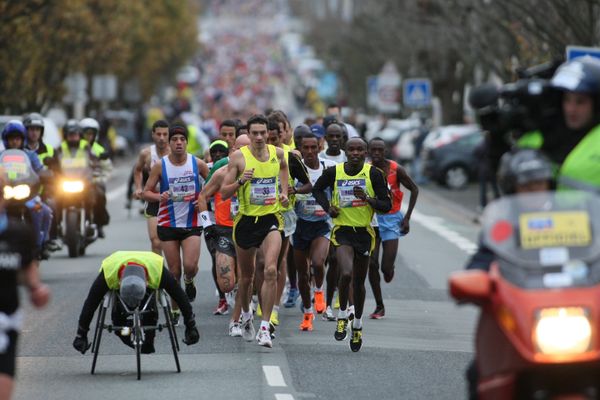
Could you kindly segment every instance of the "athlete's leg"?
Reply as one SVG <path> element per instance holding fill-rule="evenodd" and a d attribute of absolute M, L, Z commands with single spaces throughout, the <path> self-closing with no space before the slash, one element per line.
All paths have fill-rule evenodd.
<path fill-rule="evenodd" d="M 198 271 L 198 263 L 200 255 L 201 237 L 193 235 L 195 236 L 190 236 L 181 242 L 181 246 L 183 257 L 183 264 L 184 278 L 189 281 L 193 279 L 196 275 Z"/>
<path fill-rule="evenodd" d="M 298 289 L 298 284 L 297 269 L 295 263 L 295 257 L 292 250 L 290 252 L 288 248 L 287 267 L 287 273 L 290 286 L 290 289 Z"/>
<path fill-rule="evenodd" d="M 253 289 L 252 294 L 256 294 L 258 299 L 258 305 L 260 306 L 262 302 L 261 296 L 262 298 L 261 290 L 264 279 L 264 254 L 261 247 L 256 251 L 256 261 L 255 274 L 253 282 Z"/>
<path fill-rule="evenodd" d="M 360 320 L 363 313 L 365 297 L 365 281 L 369 267 L 369 256 L 358 255 L 355 252 L 354 257 L 353 280 L 353 290 L 355 313 L 355 318 Z"/>
<path fill-rule="evenodd" d="M 217 271 L 217 258 L 216 254 L 217 254 L 216 250 L 209 250 L 211 257 L 211 264 L 212 262 L 211 271 L 212 275 L 215 286 L 219 296 L 220 302 L 225 299 L 225 294 L 223 291 L 219 282 Z"/>
<path fill-rule="evenodd" d="M 250 310 L 249 304 L 251 295 L 252 285 L 254 277 L 255 268 L 256 248 L 244 249 L 236 245 L 237 262 L 240 272 L 240 276 L 238 286 L 238 295 L 236 299 L 236 304 L 240 303 L 242 311 L 249 314 Z"/>
<path fill-rule="evenodd" d="M 271 231 L 266 236 L 261 246 L 264 256 L 264 280 L 261 289 L 261 296 L 262 320 L 269 322 L 273 306 L 276 302 L 277 282 L 277 263 L 280 253 L 282 240 L 280 231 Z"/>
<path fill-rule="evenodd" d="M 12 377 L 8 375 L 4 374 L 0 374 L 0 400 L 10 400 L 14 385 L 14 381 Z"/>
<path fill-rule="evenodd" d="M 326 290 L 326 303 L 328 307 L 332 307 L 333 298 L 339 277 L 338 276 L 337 264 L 336 251 L 336 247 L 330 246 L 329 250 L 328 259 L 328 268 L 326 276 L 326 281 L 327 285 Z"/>
<path fill-rule="evenodd" d="M 216 251 L 215 255 L 216 263 L 216 278 L 218 285 L 221 292 L 227 293 L 231 292 L 234 288 L 235 284 L 235 259 L 229 255 Z"/>
<path fill-rule="evenodd" d="M 369 265 L 369 270 L 368 275 L 370 286 L 371 286 L 376 303 L 377 308 L 383 307 L 383 302 L 380 282 L 381 280 L 379 269 L 379 250 L 381 243 L 380 239 L 378 236 L 375 243 L 375 248 L 371 255 Z"/>
<path fill-rule="evenodd" d="M 298 280 L 298 287 L 303 305 L 304 309 L 311 309 L 310 286 L 310 279 L 308 254 L 308 250 L 293 249 L 294 259 L 294 263 L 296 267 Z"/>
<path fill-rule="evenodd" d="M 157 217 L 147 217 L 147 227 L 149 239 L 150 239 L 152 252 L 161 255 L 162 253 L 161 241 L 158 237 L 157 230 Z"/>
<path fill-rule="evenodd" d="M 336 254 L 338 263 L 339 277 L 338 286 L 340 306 L 340 311 L 346 312 L 349 298 L 349 291 L 352 278 L 354 255 L 354 250 L 351 246 L 345 245 L 339 245 L 336 250 Z"/>
<path fill-rule="evenodd" d="M 280 253 L 278 257 L 277 282 L 277 287 L 275 300 L 274 305 L 279 306 L 285 287 L 287 277 L 288 257 L 289 246 L 290 241 L 290 237 L 287 237 L 282 240 L 280 249 Z"/>
<path fill-rule="evenodd" d="M 397 255 L 399 239 L 393 239 L 382 242 L 383 249 L 382 266 L 382 270 L 385 281 L 389 283 L 393 279 L 395 267 L 394 263 Z"/>
<path fill-rule="evenodd" d="M 181 263 L 180 246 L 180 242 L 175 240 L 170 241 L 162 241 L 162 248 L 169 270 L 172 274 L 178 283 L 180 283 L 182 270 Z M 172 305 L 173 310 L 178 310 L 179 308 L 177 304 L 173 300 Z"/>
<path fill-rule="evenodd" d="M 317 288 L 322 288 L 324 280 L 324 269 L 325 261 L 327 257 L 329 249 L 330 243 L 326 237 L 321 236 L 312 241 L 310 249 L 310 253 L 311 267 L 313 267 L 315 284 Z"/>

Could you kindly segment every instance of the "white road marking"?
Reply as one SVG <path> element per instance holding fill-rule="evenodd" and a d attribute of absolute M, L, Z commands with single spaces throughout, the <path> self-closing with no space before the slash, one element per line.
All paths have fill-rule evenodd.
<path fill-rule="evenodd" d="M 279 366 L 269 365 L 263 365 L 263 371 L 265 375 L 268 385 L 274 387 L 286 387 L 286 384 Z"/>
<path fill-rule="evenodd" d="M 277 393 L 279 394 L 275 394 L 275 399 L 278 400 L 294 400 L 294 397 L 290 394 L 285 394 Z"/>
<path fill-rule="evenodd" d="M 107 193 L 106 198 L 107 196 L 107 201 L 111 202 L 124 195 L 127 190 L 127 186 L 128 185 L 124 184 L 114 189 Z"/>
<path fill-rule="evenodd" d="M 465 252 L 470 255 L 475 253 L 478 247 L 475 243 L 456 232 L 445 226 L 442 218 L 426 215 L 414 210 L 412 215 L 412 219 L 421 225 L 439 235 Z"/>

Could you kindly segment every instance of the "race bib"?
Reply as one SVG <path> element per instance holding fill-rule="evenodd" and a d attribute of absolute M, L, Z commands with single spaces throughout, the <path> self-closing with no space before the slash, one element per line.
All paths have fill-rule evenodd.
<path fill-rule="evenodd" d="M 250 204 L 257 205 L 271 205 L 277 203 L 277 180 L 275 176 L 270 178 L 252 178 L 250 182 Z"/>
<path fill-rule="evenodd" d="M 231 199 L 230 206 L 230 217 L 232 220 L 236 217 L 239 212 L 239 202 L 237 196 L 233 196 Z"/>
<path fill-rule="evenodd" d="M 322 217 L 326 215 L 326 213 L 322 207 L 317 203 L 314 197 L 307 195 L 297 195 L 297 203 L 299 207 L 300 214 L 308 216 Z"/>
<path fill-rule="evenodd" d="M 367 205 L 366 201 L 361 200 L 357 198 L 354 194 L 354 187 L 357 186 L 362 188 L 366 193 L 366 183 L 365 179 L 342 179 L 337 181 L 337 188 L 339 199 L 339 208 L 346 208 L 361 207 Z"/>
<path fill-rule="evenodd" d="M 174 202 L 189 202 L 195 200 L 195 195 L 196 189 L 193 174 L 192 175 L 174 178 L 169 178 L 169 186 L 171 193 L 171 200 Z"/>

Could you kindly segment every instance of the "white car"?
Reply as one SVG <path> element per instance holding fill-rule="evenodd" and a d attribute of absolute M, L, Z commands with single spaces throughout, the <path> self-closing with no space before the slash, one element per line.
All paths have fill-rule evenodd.
<path fill-rule="evenodd" d="M 442 126 L 432 130 L 429 133 L 426 137 L 423 143 L 423 151 L 443 146 L 467 135 L 479 132 L 481 130 L 479 126 L 475 124 L 470 124 L 466 125 L 454 125 Z"/>

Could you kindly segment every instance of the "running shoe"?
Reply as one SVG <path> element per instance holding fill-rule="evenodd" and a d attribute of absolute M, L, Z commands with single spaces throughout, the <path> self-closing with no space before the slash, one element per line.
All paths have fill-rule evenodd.
<path fill-rule="evenodd" d="M 227 315 L 229 312 L 229 306 L 226 299 L 220 299 L 218 304 L 216 308 L 213 313 L 215 314 L 213 315 Z"/>
<path fill-rule="evenodd" d="M 181 316 L 180 310 L 172 310 L 171 317 L 172 323 L 174 327 L 179 326 L 180 314 Z"/>
<path fill-rule="evenodd" d="M 239 322 L 235 321 L 231 321 L 229 325 L 229 336 L 234 337 L 242 337 L 242 330 L 241 325 Z"/>
<path fill-rule="evenodd" d="M 255 334 L 255 329 L 253 325 L 253 318 L 251 318 L 245 321 L 242 316 L 241 327 L 242 331 L 242 335 L 244 339 L 245 340 L 250 342 L 250 341 L 254 340 Z"/>
<path fill-rule="evenodd" d="M 350 347 L 350 348 L 353 352 L 357 352 L 361 349 L 362 343 L 362 328 L 358 329 L 357 329 L 352 326 L 351 329 L 351 339 L 349 343 Z"/>
<path fill-rule="evenodd" d="M 336 319 L 334 315 L 333 316 L 333 311 L 331 308 L 331 306 L 327 306 L 326 310 L 325 311 L 322 316 L 323 320 L 330 321 L 335 321 Z"/>
<path fill-rule="evenodd" d="M 326 305 L 324 297 L 324 293 L 322 291 L 320 292 L 315 292 L 314 295 L 314 303 L 315 311 L 319 314 L 323 313 L 326 309 Z"/>
<path fill-rule="evenodd" d="M 347 334 L 348 320 L 347 318 L 337 319 L 337 325 L 336 330 L 334 334 L 334 338 L 338 341 L 342 341 L 346 339 L 347 338 Z"/>
<path fill-rule="evenodd" d="M 313 330 L 313 326 L 314 314 L 311 312 L 306 312 L 305 311 L 303 320 L 299 328 L 303 331 L 311 331 Z"/>
<path fill-rule="evenodd" d="M 271 336 L 268 329 L 264 328 L 261 328 L 256 336 L 257 343 L 261 346 L 272 348 L 272 341 Z"/>
<path fill-rule="evenodd" d="M 380 319 L 384 318 L 385 314 L 385 308 L 382 306 L 377 306 L 373 313 L 370 314 L 370 318 L 373 319 Z"/>
<path fill-rule="evenodd" d="M 195 285 L 193 280 L 188 281 L 184 281 L 185 285 L 185 292 L 190 302 L 192 302 L 195 300 L 197 292 L 196 289 Z"/>
<path fill-rule="evenodd" d="M 299 296 L 299 290 L 296 288 L 290 288 L 288 294 L 288 296 L 284 304 L 285 309 L 286 308 L 293 308 L 295 305 Z"/>
<path fill-rule="evenodd" d="M 274 309 L 273 309 L 271 313 L 270 319 L 270 323 L 271 323 L 276 326 L 280 325 L 279 324 L 278 311 Z"/>

